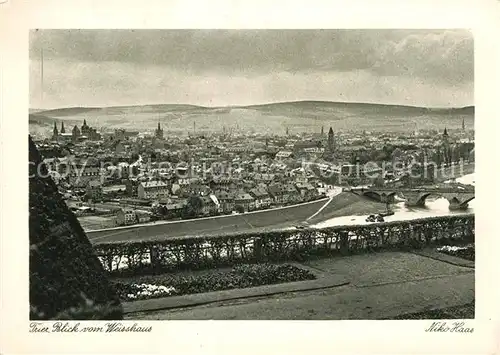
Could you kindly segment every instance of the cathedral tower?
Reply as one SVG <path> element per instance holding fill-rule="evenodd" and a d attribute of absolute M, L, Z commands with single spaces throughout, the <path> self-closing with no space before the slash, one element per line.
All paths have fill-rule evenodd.
<path fill-rule="evenodd" d="M 58 131 L 56 122 L 54 122 L 53 135 L 52 139 L 53 138 L 55 140 L 57 140 L 59 134 Z"/>

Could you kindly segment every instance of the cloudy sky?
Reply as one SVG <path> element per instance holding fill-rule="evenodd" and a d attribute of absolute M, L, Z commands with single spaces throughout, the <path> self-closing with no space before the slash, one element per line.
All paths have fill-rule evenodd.
<path fill-rule="evenodd" d="M 473 105 L 473 39 L 470 32 L 462 30 L 41 30 L 32 32 L 30 38 L 30 107 L 35 108 L 48 108 L 78 106 L 105 106 L 162 103 L 185 103 L 209 106 L 254 104 L 280 101 L 313 100 L 371 102 L 436 107 Z M 42 95 L 40 58 L 43 47 L 43 91 Z"/>

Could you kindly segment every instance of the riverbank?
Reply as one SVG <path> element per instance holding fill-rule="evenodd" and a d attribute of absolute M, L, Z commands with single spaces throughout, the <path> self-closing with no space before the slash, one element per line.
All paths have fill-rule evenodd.
<path fill-rule="evenodd" d="M 323 210 L 319 212 L 316 216 L 305 221 L 310 225 L 326 221 L 333 218 L 348 216 L 359 216 L 369 214 L 374 214 L 384 212 L 386 208 L 384 204 L 372 200 L 366 197 L 359 196 L 350 192 L 342 192 L 342 193 L 332 198 Z"/>
<path fill-rule="evenodd" d="M 159 224 L 126 227 L 86 232 L 91 243 L 118 242 L 129 241 L 151 240 L 187 236 L 204 236 L 243 233 L 251 231 L 266 231 L 287 228 L 301 223 L 314 214 L 327 203 L 330 199 L 322 199 L 315 201 L 286 207 L 227 216 L 211 217 L 190 220 L 172 221 Z"/>

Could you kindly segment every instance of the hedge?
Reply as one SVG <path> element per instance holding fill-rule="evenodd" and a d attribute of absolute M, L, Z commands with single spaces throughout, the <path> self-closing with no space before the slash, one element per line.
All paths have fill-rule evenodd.
<path fill-rule="evenodd" d="M 405 250 L 419 248 L 429 245 L 443 245 L 453 241 L 474 241 L 474 214 L 426 218 L 408 221 L 399 221 L 358 226 L 338 226 L 322 229 L 303 229 L 267 232 L 200 237 L 174 238 L 160 240 L 98 244 L 93 247 L 108 272 L 122 274 L 155 273 L 184 269 L 196 269 L 218 267 L 244 263 L 297 260 L 302 260 L 312 257 L 338 255 L 347 255 L 361 252 L 392 249 Z"/>

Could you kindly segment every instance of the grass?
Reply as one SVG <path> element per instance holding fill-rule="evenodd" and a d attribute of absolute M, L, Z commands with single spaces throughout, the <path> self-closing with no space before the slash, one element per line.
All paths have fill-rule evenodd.
<path fill-rule="evenodd" d="M 342 192 L 342 193 L 334 197 L 330 203 L 318 215 L 307 221 L 311 224 L 319 223 L 332 218 L 354 215 L 360 215 L 373 214 L 386 211 L 385 204 L 371 200 L 368 198 L 359 196 L 349 192 Z"/>
<path fill-rule="evenodd" d="M 420 312 L 400 315 L 395 317 L 389 319 L 396 320 L 412 320 L 435 319 L 474 319 L 475 315 L 475 301 L 467 304 L 458 306 L 444 308 L 442 309 L 431 310 Z"/>

